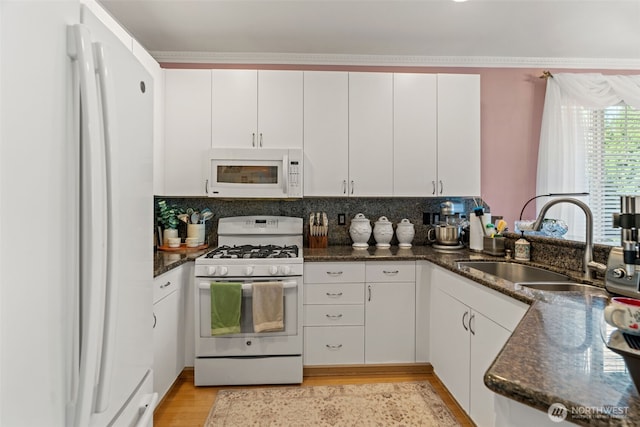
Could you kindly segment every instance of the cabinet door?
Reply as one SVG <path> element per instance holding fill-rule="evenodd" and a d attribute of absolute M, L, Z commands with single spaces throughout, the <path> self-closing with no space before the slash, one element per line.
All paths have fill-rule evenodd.
<path fill-rule="evenodd" d="M 257 142 L 259 147 L 272 148 L 303 148 L 303 71 L 289 71 L 259 70 L 258 75 L 258 137 Z"/>
<path fill-rule="evenodd" d="M 469 326 L 471 334 L 470 381 L 470 409 L 467 411 L 477 426 L 491 426 L 495 425 L 494 393 L 484 385 L 484 375 L 499 352 L 510 336 L 510 332 L 480 313 L 473 311 Z"/>
<path fill-rule="evenodd" d="M 257 70 L 212 70 L 212 136 L 211 147 L 217 147 L 248 148 L 257 147 L 258 140 L 257 129 Z"/>
<path fill-rule="evenodd" d="M 348 111 L 349 99 L 348 72 L 304 72 L 304 196 L 346 196 L 348 185 L 349 145 L 349 122 Z"/>
<path fill-rule="evenodd" d="M 432 290 L 431 322 L 431 362 L 436 374 L 463 409 L 468 413 L 469 407 L 470 335 L 468 329 L 468 325 L 470 314 L 470 309 L 459 301 L 434 286 Z"/>
<path fill-rule="evenodd" d="M 445 196 L 480 196 L 480 190 L 480 79 L 480 75 L 466 75 L 438 74 L 438 118 L 437 122 L 438 130 L 438 183 L 437 194 Z"/>
<path fill-rule="evenodd" d="M 393 196 L 393 75 L 389 73 L 366 73 L 349 73 L 349 194 L 355 196 Z"/>
<path fill-rule="evenodd" d="M 179 362 L 178 351 L 182 351 L 182 343 L 178 342 L 179 333 L 178 329 L 180 309 L 180 293 L 177 289 L 154 304 L 153 308 L 154 318 L 153 341 L 154 345 L 154 390 L 161 399 L 171 386 L 183 368 Z"/>
<path fill-rule="evenodd" d="M 393 114 L 394 118 L 393 125 L 393 195 L 411 197 L 435 195 L 437 180 L 437 75 L 432 74 L 394 73 Z"/>
<path fill-rule="evenodd" d="M 367 283 L 365 305 L 365 363 L 415 363 L 415 282 L 396 282 L 394 283 Z"/>
<path fill-rule="evenodd" d="M 165 139 L 164 194 L 170 196 L 205 196 L 204 176 L 202 156 L 211 147 L 211 70 L 190 70 L 168 69 L 165 73 Z"/>

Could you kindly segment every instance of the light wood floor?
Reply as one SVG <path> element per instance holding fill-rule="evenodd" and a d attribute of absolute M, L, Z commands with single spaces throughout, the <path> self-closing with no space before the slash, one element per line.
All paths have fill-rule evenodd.
<path fill-rule="evenodd" d="M 245 388 L 250 386 L 196 387 L 193 383 L 193 369 L 186 369 L 167 394 L 154 413 L 154 427 L 202 427 L 215 400 L 217 392 L 222 389 Z M 421 372 L 359 373 L 346 372 L 338 375 L 318 374 L 305 375 L 301 386 L 352 384 L 387 382 L 418 381 L 427 381 L 431 384 L 459 421 L 463 427 L 473 427 L 473 423 L 457 404 L 436 376 L 429 370 Z"/>

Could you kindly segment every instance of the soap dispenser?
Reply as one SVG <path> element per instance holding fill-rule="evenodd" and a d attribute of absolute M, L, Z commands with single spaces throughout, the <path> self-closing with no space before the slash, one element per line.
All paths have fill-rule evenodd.
<path fill-rule="evenodd" d="M 524 238 L 524 232 L 522 232 L 522 237 L 515 242 L 515 260 L 524 261 L 530 261 L 530 252 L 531 246 L 529 242 Z"/>

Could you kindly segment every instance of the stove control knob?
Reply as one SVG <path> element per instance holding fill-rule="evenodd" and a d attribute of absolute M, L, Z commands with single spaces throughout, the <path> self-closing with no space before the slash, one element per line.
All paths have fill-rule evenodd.
<path fill-rule="evenodd" d="M 269 273 L 272 275 L 276 275 L 278 272 L 278 267 L 276 266 L 270 266 L 269 269 Z"/>
<path fill-rule="evenodd" d="M 282 266 L 280 268 L 281 275 L 289 275 L 291 271 L 291 270 L 290 266 L 286 265 Z"/>
<path fill-rule="evenodd" d="M 245 275 L 249 276 L 253 275 L 254 271 L 254 267 L 252 266 L 246 266 L 244 270 Z"/>
<path fill-rule="evenodd" d="M 208 275 L 211 276 L 215 275 L 216 271 L 217 268 L 215 266 L 212 266 L 208 267 Z"/>
<path fill-rule="evenodd" d="M 615 278 L 624 278 L 625 276 L 625 270 L 621 268 L 616 268 L 612 270 L 612 276 Z"/>
<path fill-rule="evenodd" d="M 219 270 L 219 274 L 220 276 L 224 276 L 227 275 L 228 271 L 228 268 L 224 266 L 220 266 Z"/>

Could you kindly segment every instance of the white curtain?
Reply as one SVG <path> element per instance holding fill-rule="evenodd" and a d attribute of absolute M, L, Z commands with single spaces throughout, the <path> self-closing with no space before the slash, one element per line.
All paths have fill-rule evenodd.
<path fill-rule="evenodd" d="M 559 73 L 548 79 L 542 120 L 537 173 L 537 194 L 576 192 L 588 192 L 585 170 L 585 143 L 580 113 L 585 109 L 601 109 L 624 102 L 636 108 L 640 108 L 640 75 L 607 75 L 592 73 L 577 74 L 569 73 Z M 575 206 L 563 203 L 555 206 L 547 213 L 547 217 L 565 220 L 570 228 L 566 237 L 573 240 L 584 240 L 585 226 L 585 217 L 581 210 Z M 537 211 L 550 200 L 541 197 L 537 202 Z M 589 205 L 588 196 L 580 198 Z"/>

